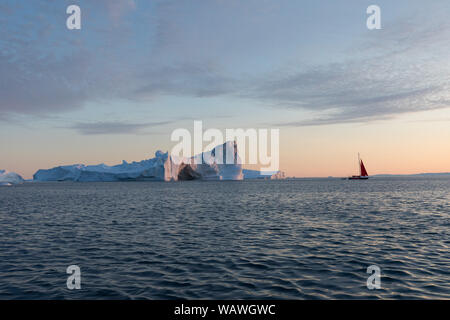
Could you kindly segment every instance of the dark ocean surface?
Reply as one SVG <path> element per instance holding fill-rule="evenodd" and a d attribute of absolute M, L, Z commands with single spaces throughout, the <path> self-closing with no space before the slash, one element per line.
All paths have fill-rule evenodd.
<path fill-rule="evenodd" d="M 397 299 L 450 298 L 450 178 L 375 178 L 368 181 L 348 181 L 333 179 L 270 181 L 179 182 L 55 183 L 32 183 L 0 188 L 0 299 L 298 299 Z M 68 290 L 66 267 L 74 264 L 81 268 L 81 290 Z M 366 285 L 369 265 L 378 265 L 381 270 L 381 290 L 369 290 Z"/>

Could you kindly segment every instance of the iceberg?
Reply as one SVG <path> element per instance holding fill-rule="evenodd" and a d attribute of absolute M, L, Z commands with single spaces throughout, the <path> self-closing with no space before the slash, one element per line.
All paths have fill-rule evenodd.
<path fill-rule="evenodd" d="M 14 172 L 10 172 L 6 170 L 0 170 L 0 186 L 8 186 L 14 184 L 19 184 L 24 182 L 24 179 L 18 174 Z"/>
<path fill-rule="evenodd" d="M 264 172 L 256 170 L 250 170 L 244 169 L 243 171 L 243 175 L 245 180 L 252 179 L 256 179 L 275 180 L 279 180 L 286 179 L 285 173 L 282 171 Z"/>
<path fill-rule="evenodd" d="M 175 157 L 171 155 L 167 152 L 157 151 L 154 158 L 149 159 L 138 162 L 129 163 L 125 161 L 118 165 L 110 166 L 104 164 L 96 165 L 86 165 L 80 164 L 61 166 L 49 169 L 41 169 L 36 172 L 32 178 L 36 181 L 68 181 L 91 182 L 106 181 L 104 182 L 117 181 L 168 181 L 191 180 L 243 180 L 242 165 L 241 160 L 237 152 L 237 146 L 236 142 L 230 141 L 211 150 L 189 158 Z M 234 160 L 232 164 L 226 164 L 227 152 L 231 152 Z"/>

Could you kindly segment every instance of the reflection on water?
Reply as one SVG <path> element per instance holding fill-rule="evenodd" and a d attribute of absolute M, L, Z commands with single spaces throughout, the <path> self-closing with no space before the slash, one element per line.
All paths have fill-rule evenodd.
<path fill-rule="evenodd" d="M 170 299 L 174 298 L 203 299 L 279 298 L 283 299 L 326 298 L 450 298 L 450 179 L 428 178 L 381 178 L 365 181 L 320 180 L 215 182 L 187 182 L 169 183 L 147 182 L 95 183 L 32 183 L 0 189 L 0 299 L 74 299 L 127 298 Z M 66 286 L 66 268 L 73 263 L 81 267 L 82 289 L 70 291 Z M 367 290 L 367 267 L 374 264 L 381 268 L 381 290 Z"/>

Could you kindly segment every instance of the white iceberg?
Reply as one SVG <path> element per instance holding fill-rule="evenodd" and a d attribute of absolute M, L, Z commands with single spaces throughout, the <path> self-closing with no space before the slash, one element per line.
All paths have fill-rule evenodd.
<path fill-rule="evenodd" d="M 243 171 L 243 175 L 245 180 L 252 179 L 276 180 L 279 180 L 286 179 L 285 173 L 282 171 L 277 171 L 267 172 L 255 170 L 248 170 L 244 169 Z"/>
<path fill-rule="evenodd" d="M 147 180 L 162 181 L 195 180 L 193 179 L 208 180 L 243 180 L 242 166 L 241 161 L 237 152 L 237 147 L 236 143 L 230 141 L 207 152 L 202 153 L 190 158 L 177 158 L 170 155 L 166 152 L 157 151 L 154 158 L 137 162 L 128 163 L 124 160 L 121 165 L 109 166 L 104 164 L 96 165 L 88 165 L 78 164 L 38 170 L 33 177 L 35 181 L 79 181 L 84 182 L 107 181 L 143 181 Z M 227 151 L 233 153 L 234 162 L 231 164 L 225 164 Z M 196 159 L 203 159 L 198 165 Z"/>
<path fill-rule="evenodd" d="M 0 170 L 0 186 L 8 186 L 14 184 L 19 184 L 24 182 L 24 179 L 18 174 L 14 172 L 10 172 L 6 170 Z"/>

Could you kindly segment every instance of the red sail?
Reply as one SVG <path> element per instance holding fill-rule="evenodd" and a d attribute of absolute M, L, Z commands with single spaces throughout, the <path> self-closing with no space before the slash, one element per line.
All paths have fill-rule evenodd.
<path fill-rule="evenodd" d="M 366 170 L 362 160 L 360 160 L 360 166 L 361 176 L 366 177 L 364 176 L 368 176 L 368 174 Z"/>

